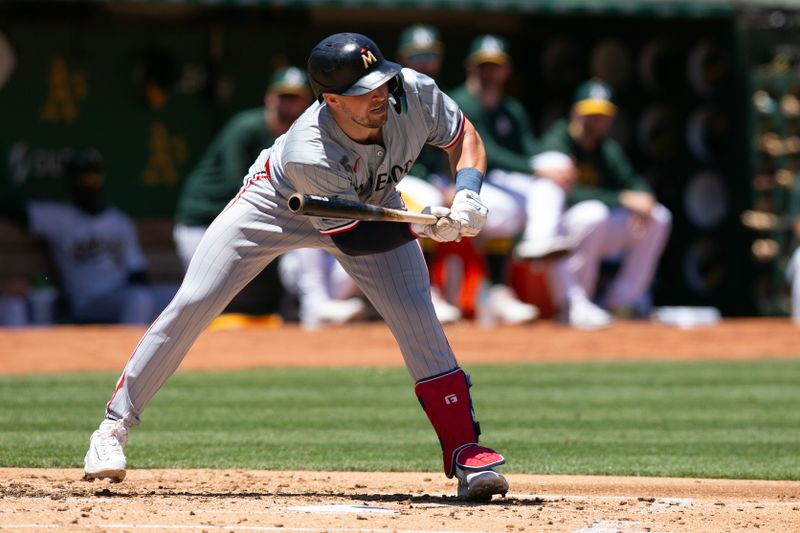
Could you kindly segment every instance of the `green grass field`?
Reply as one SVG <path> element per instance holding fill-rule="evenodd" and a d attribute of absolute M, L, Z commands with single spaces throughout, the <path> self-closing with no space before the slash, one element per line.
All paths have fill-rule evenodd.
<path fill-rule="evenodd" d="M 474 404 L 484 432 L 482 441 L 504 452 L 509 460 L 504 472 L 751 478 L 800 480 L 800 360 L 750 362 L 542 364 L 468 367 L 474 382 Z M 404 369 L 275 369 L 239 372 L 180 372 L 167 382 L 144 413 L 142 426 L 131 433 L 127 456 L 132 467 L 236 467 L 240 468 L 393 471 L 439 471 L 441 466 L 437 440 L 413 394 L 412 383 Z M 89 439 L 118 376 L 104 373 L 58 375 L 0 376 L 0 466 L 79 467 Z"/>

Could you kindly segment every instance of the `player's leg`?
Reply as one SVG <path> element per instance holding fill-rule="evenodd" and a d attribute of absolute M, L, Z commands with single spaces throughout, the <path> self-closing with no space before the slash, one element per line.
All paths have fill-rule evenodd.
<path fill-rule="evenodd" d="M 596 200 L 590 200 L 576 204 L 565 212 L 562 218 L 562 225 L 566 235 L 577 243 L 574 252 L 568 257 L 566 261 L 589 298 L 593 298 L 595 292 L 601 263 L 604 253 L 607 248 L 607 236 L 609 231 L 610 211 L 606 205 Z"/>
<path fill-rule="evenodd" d="M 530 183 L 526 196 L 526 224 L 521 241 L 516 246 L 514 252 L 517 257 L 524 259 L 557 259 L 569 253 L 575 245 L 561 234 L 560 222 L 566 201 L 566 192 L 553 180 L 542 178 L 535 178 Z"/>
<path fill-rule="evenodd" d="M 396 187 L 409 211 L 419 212 L 427 206 L 448 206 L 451 202 L 445 199 L 444 195 L 438 187 L 420 178 L 407 175 L 398 183 Z M 462 318 L 461 309 L 447 300 L 438 287 L 432 285 L 431 296 L 436 314 L 442 324 L 454 322 Z M 431 266 L 431 256 L 426 254 L 426 262 Z"/>
<path fill-rule="evenodd" d="M 570 255 L 555 262 L 549 272 L 549 283 L 560 318 L 574 327 L 581 329 L 594 329 L 606 327 L 612 323 L 612 316 L 591 301 L 595 291 L 609 224 L 609 209 L 599 201 L 585 201 L 577 204 L 565 212 L 561 222 L 566 238 L 575 246 Z"/>
<path fill-rule="evenodd" d="M 628 211 L 620 208 L 612 211 L 605 252 L 607 256 L 623 251 L 624 255 L 619 270 L 610 285 L 605 298 L 605 306 L 610 309 L 625 309 L 633 305 L 649 288 L 662 253 L 670 233 L 672 217 L 670 211 L 661 204 L 656 204 L 648 220 L 632 220 L 633 215 Z"/>
<path fill-rule="evenodd" d="M 222 311 L 233 296 L 272 260 L 289 246 L 308 240 L 309 244 L 318 234 L 307 222 L 279 211 L 269 214 L 269 203 L 266 199 L 261 206 L 257 205 L 259 198 L 249 201 L 243 200 L 229 206 L 209 228 L 191 262 L 183 283 L 172 301 L 145 333 L 127 363 L 107 408 L 107 417 L 93 436 L 85 460 L 85 471 L 88 478 L 108 477 L 120 481 L 125 475 L 126 463 L 123 450 L 129 428 L 138 425 L 139 417 L 146 405 L 166 380 L 175 371 L 190 347 L 206 326 Z"/>
<path fill-rule="evenodd" d="M 23 327 L 29 324 L 27 305 L 25 300 L 22 296 L 6 295 L 0 295 L 0 326 L 5 327 Z"/>
<path fill-rule="evenodd" d="M 84 323 L 116 323 L 133 325 L 138 324 L 149 324 L 153 318 L 154 303 L 153 296 L 148 286 L 131 284 L 116 288 L 106 293 L 92 296 L 73 303 L 72 310 L 72 316 L 76 321 Z"/>
<path fill-rule="evenodd" d="M 488 448 L 478 446 L 479 426 L 475 420 L 469 390 L 469 379 L 457 362 L 434 311 L 430 296 L 429 276 L 418 242 L 410 242 L 392 251 L 355 258 L 336 253 L 343 266 L 350 274 L 384 319 L 398 343 L 409 373 L 417 384 L 415 391 L 439 439 L 442 448 L 445 474 L 449 477 L 456 476 L 459 480 L 459 495 L 466 499 L 488 499 L 494 494 L 505 494 L 509 488 L 506 480 L 491 468 L 504 462 L 502 455 Z"/>

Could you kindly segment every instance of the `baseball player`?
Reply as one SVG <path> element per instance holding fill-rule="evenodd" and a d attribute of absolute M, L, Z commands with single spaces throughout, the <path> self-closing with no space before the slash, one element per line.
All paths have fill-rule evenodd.
<path fill-rule="evenodd" d="M 139 424 L 145 406 L 179 364 L 196 338 L 239 289 L 278 255 L 291 249 L 313 247 L 326 250 L 337 258 L 385 320 L 396 339 L 411 377 L 416 381 L 415 392 L 441 443 L 445 475 L 458 478 L 458 495 L 465 499 L 485 499 L 508 492 L 508 482 L 492 469 L 506 461 L 500 453 L 478 445 L 479 428 L 471 406 L 469 377 L 458 365 L 431 303 L 429 277 L 417 239 L 419 235 L 443 242 L 479 233 L 488 213 L 478 194 L 486 161 L 480 138 L 458 106 L 427 77 L 386 60 L 374 42 L 361 34 L 341 33 L 325 38 L 310 51 L 307 73 L 317 100 L 271 147 L 262 151 L 251 168 L 240 191 L 209 227 L 192 259 L 178 294 L 145 334 L 126 365 L 98 430 L 93 433 L 85 460 L 86 477 L 123 480 L 127 466 L 124 451 L 129 429 Z M 287 207 L 287 198 L 294 193 L 326 195 L 402 209 L 403 205 L 394 186 L 404 175 L 425 143 L 438 146 L 450 154 L 458 189 L 451 207 L 431 206 L 424 210 L 438 217 L 435 225 L 315 218 L 294 215 Z"/>
<path fill-rule="evenodd" d="M 30 201 L 11 215 L 32 233 L 46 241 L 54 262 L 69 305 L 71 318 L 78 322 L 140 324 L 149 323 L 167 303 L 175 292 L 175 286 L 148 283 L 146 260 L 140 246 L 133 221 L 124 213 L 107 203 L 104 193 L 103 157 L 95 150 L 78 150 L 71 155 L 65 164 L 65 179 L 71 201 Z"/>
<path fill-rule="evenodd" d="M 599 329 L 611 325 L 613 318 L 608 312 L 591 301 L 584 286 L 579 282 L 573 264 L 582 257 L 579 248 L 581 237 L 580 222 L 584 206 L 578 205 L 566 210 L 567 196 L 577 181 L 577 169 L 571 157 L 559 151 L 545 151 L 533 157 L 533 165 L 536 178 L 530 185 L 526 199 L 527 223 L 522 239 L 515 248 L 514 253 L 519 259 L 546 259 L 552 261 L 547 275 L 554 305 L 559 311 L 558 319 L 578 329 Z"/>
<path fill-rule="evenodd" d="M 320 249 L 301 249 L 291 251 L 282 256 L 279 266 L 281 280 L 288 291 L 298 297 L 300 322 L 305 327 L 312 329 L 324 324 L 343 324 L 357 319 L 364 311 L 364 304 L 356 295 L 352 281 L 337 261 L 330 255 Z M 406 205 L 418 210 L 427 205 L 443 205 L 450 202 L 454 193 L 449 161 L 446 153 L 436 147 L 426 145 L 417 157 L 412 167 L 396 187 Z M 401 32 L 398 44 L 398 57 L 400 65 L 411 68 L 436 80 L 440 71 L 444 48 L 436 28 L 424 25 L 414 25 Z M 447 301 L 436 286 L 431 286 L 431 295 L 437 318 L 444 324 L 455 322 L 462 318 L 461 310 Z"/>
<path fill-rule="evenodd" d="M 608 136 L 617 110 L 612 100 L 611 88 L 599 80 L 592 79 L 578 87 L 569 119 L 563 119 L 554 123 L 541 139 L 541 148 L 568 154 L 577 166 L 577 176 L 574 184 L 567 189 L 549 188 L 550 205 L 569 205 L 563 219 L 562 230 L 577 243 L 574 253 L 563 260 L 561 280 L 555 290 L 565 297 L 577 282 L 589 298 L 594 298 L 600 266 L 603 259 L 621 254 L 623 258 L 619 271 L 606 291 L 602 307 L 622 316 L 630 316 L 635 305 L 648 289 L 671 229 L 671 212 L 658 202 L 647 183 L 636 174 L 620 146 Z M 610 317 L 603 317 L 581 303 L 574 309 L 565 309 L 571 323 L 577 324 L 590 314 L 596 318 L 599 326 L 607 325 Z M 573 302 L 566 300 L 567 307 Z"/>
<path fill-rule="evenodd" d="M 531 157 L 536 153 L 536 142 L 526 113 L 520 102 L 505 94 L 505 87 L 512 70 L 510 47 L 504 38 L 494 35 L 483 35 L 474 39 L 465 62 L 466 82 L 450 94 L 467 115 L 471 117 L 486 146 L 488 172 L 482 193 L 490 212 L 486 226 L 481 235 L 484 240 L 511 241 L 523 230 L 525 223 L 525 196 L 532 179 Z M 483 311 L 494 320 L 511 324 L 530 322 L 538 316 L 538 309 L 534 306 L 521 302 L 511 288 L 505 284 L 506 266 L 511 246 L 495 249 L 487 243 L 486 254 L 491 287 L 488 294 L 487 308 Z"/>

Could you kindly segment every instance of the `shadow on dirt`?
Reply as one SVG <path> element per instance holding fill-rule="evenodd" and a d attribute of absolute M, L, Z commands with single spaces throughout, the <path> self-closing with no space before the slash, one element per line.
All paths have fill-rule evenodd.
<path fill-rule="evenodd" d="M 107 487 L 92 493 L 97 497 L 144 498 L 152 496 L 164 497 L 199 498 L 229 498 L 260 499 L 269 498 L 273 499 L 288 498 L 328 498 L 357 501 L 361 502 L 396 503 L 412 505 L 417 504 L 426 504 L 460 506 L 496 505 L 507 506 L 536 506 L 540 507 L 545 504 L 545 500 L 538 498 L 525 499 L 521 498 L 505 498 L 501 497 L 485 502 L 463 502 L 453 495 L 431 495 L 427 494 L 417 495 L 404 493 L 386 494 L 375 494 L 365 493 L 355 494 L 340 492 L 326 492 L 310 491 L 293 493 L 289 492 L 271 492 L 265 491 L 231 492 L 152 490 L 144 493 L 140 492 L 116 492 Z"/>

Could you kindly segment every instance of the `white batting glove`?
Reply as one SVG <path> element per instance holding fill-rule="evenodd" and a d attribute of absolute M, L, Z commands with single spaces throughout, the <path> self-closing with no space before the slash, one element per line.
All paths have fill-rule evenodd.
<path fill-rule="evenodd" d="M 480 232 L 486 220 L 488 213 L 488 207 L 482 202 L 478 193 L 468 189 L 460 189 L 455 196 L 450 211 L 450 218 L 460 222 L 461 236 L 474 237 Z"/>
<path fill-rule="evenodd" d="M 411 229 L 417 236 L 429 238 L 438 242 L 447 242 L 455 240 L 460 240 L 461 230 L 459 222 L 449 217 L 451 210 L 446 207 L 436 206 L 432 207 L 428 206 L 423 209 L 422 213 L 427 214 L 431 214 L 439 218 L 435 224 L 410 223 Z"/>

